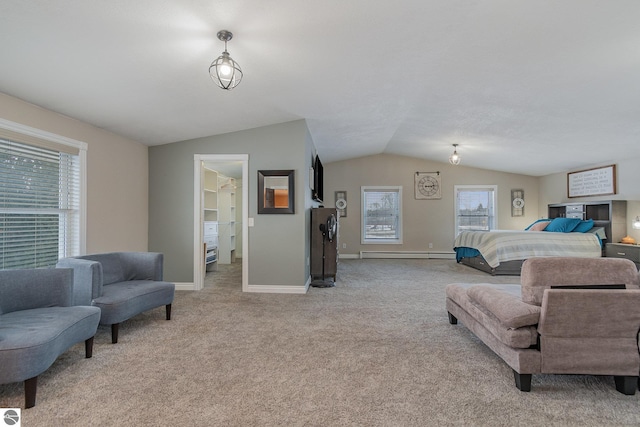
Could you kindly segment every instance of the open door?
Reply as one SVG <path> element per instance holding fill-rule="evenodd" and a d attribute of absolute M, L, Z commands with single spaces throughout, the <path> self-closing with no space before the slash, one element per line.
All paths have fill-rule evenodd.
<path fill-rule="evenodd" d="M 202 290 L 205 278 L 207 259 L 211 260 L 213 256 L 210 249 L 212 243 L 210 235 L 214 226 L 219 230 L 215 232 L 223 232 L 227 247 L 231 241 L 234 249 L 225 248 L 230 258 L 234 258 L 238 254 L 232 250 L 239 247 L 242 259 L 242 292 L 248 292 L 248 267 L 249 263 L 248 248 L 248 154 L 228 154 L 224 155 L 206 154 L 195 154 L 194 160 L 194 290 Z M 223 199 L 228 199 L 230 190 L 235 185 L 235 181 L 242 182 L 242 188 L 240 192 L 241 209 L 239 233 L 235 233 L 238 213 L 234 211 L 236 204 L 227 205 L 228 211 L 219 212 L 217 204 L 219 197 L 221 204 Z M 207 173 L 216 169 L 220 170 L 225 182 L 213 182 L 215 174 Z M 206 242 L 210 244 L 208 252 Z"/>

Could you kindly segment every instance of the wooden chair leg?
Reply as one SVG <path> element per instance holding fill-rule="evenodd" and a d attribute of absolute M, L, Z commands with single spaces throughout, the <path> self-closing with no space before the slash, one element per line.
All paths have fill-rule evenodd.
<path fill-rule="evenodd" d="M 111 325 L 112 343 L 114 344 L 118 342 L 118 338 L 119 324 L 117 323 L 115 323 Z"/>
<path fill-rule="evenodd" d="M 166 307 L 166 320 L 170 320 L 171 318 L 171 304 L 167 304 Z"/>
<path fill-rule="evenodd" d="M 29 408 L 34 407 L 36 402 L 37 382 L 37 376 L 31 378 L 24 381 L 25 399 L 25 408 Z"/>
<path fill-rule="evenodd" d="M 532 374 L 521 374 L 517 372 L 514 369 L 514 376 L 516 384 L 516 387 L 521 391 L 526 392 L 530 392 L 531 390 Z"/>
<path fill-rule="evenodd" d="M 638 383 L 638 377 L 632 376 L 614 376 L 614 379 L 617 391 L 626 395 L 635 395 L 636 387 Z"/>
<path fill-rule="evenodd" d="M 91 358 L 93 349 L 94 337 L 88 338 L 90 339 L 85 340 L 85 352 L 86 358 Z"/>

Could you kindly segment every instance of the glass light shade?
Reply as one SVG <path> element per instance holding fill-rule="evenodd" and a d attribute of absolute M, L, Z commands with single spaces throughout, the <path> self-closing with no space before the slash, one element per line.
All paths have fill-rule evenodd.
<path fill-rule="evenodd" d="M 239 65 L 230 56 L 226 49 L 217 59 L 213 61 L 209 69 L 211 79 L 220 87 L 226 90 L 230 90 L 236 87 L 242 79 L 243 75 L 242 71 Z"/>
<path fill-rule="evenodd" d="M 632 228 L 635 229 L 640 229 L 640 216 L 636 216 L 635 220 L 632 223 Z"/>
<path fill-rule="evenodd" d="M 449 158 L 449 162 L 453 165 L 459 165 L 461 160 L 461 157 L 457 154 L 457 150 L 455 148 L 453 153 Z"/>

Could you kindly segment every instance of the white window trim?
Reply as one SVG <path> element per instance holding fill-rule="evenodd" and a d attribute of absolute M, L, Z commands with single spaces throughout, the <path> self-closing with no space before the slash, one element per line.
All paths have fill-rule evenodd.
<path fill-rule="evenodd" d="M 78 154 L 80 163 L 79 168 L 79 174 L 80 186 L 79 191 L 80 195 L 79 208 L 79 250 L 81 255 L 86 254 L 86 224 L 87 176 L 86 168 L 88 144 L 85 142 L 76 140 L 52 133 L 11 121 L 0 118 L 0 128 L 10 131 L 42 139 L 66 146 L 74 147 L 79 150 Z"/>
<path fill-rule="evenodd" d="M 493 202 L 493 215 L 490 216 L 491 222 L 490 226 L 490 230 L 495 230 L 497 226 L 498 220 L 498 185 L 454 185 L 454 213 L 455 217 L 454 222 L 454 238 L 457 237 L 457 234 L 459 222 L 458 207 L 458 190 L 488 189 L 493 190 L 494 199 Z"/>
<path fill-rule="evenodd" d="M 402 194 L 402 186 L 361 186 L 361 221 L 360 226 L 361 240 L 361 244 L 403 244 L 403 213 L 402 209 L 403 205 Z M 364 195 L 365 191 L 374 191 L 376 190 L 384 191 L 388 190 L 398 191 L 398 212 L 399 216 L 398 227 L 398 239 L 365 239 L 366 234 L 364 229 L 366 209 Z"/>

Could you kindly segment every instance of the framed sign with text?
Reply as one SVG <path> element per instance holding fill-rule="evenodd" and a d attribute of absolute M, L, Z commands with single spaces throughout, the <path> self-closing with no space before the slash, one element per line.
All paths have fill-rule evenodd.
<path fill-rule="evenodd" d="M 616 184 L 616 165 L 609 165 L 601 167 L 567 173 L 567 186 L 569 198 L 592 196 L 612 195 L 617 193 Z"/>

